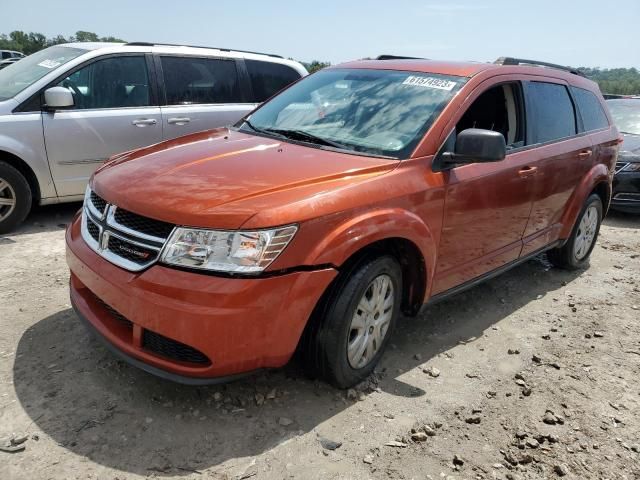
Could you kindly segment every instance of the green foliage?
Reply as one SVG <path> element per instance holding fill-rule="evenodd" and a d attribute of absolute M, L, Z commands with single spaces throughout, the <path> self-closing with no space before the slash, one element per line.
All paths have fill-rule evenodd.
<path fill-rule="evenodd" d="M 322 69 L 331 65 L 331 63 L 329 62 L 324 62 L 316 60 L 313 60 L 313 61 L 309 63 L 305 62 L 301 62 L 310 74 Z"/>
<path fill-rule="evenodd" d="M 622 68 L 606 69 L 582 67 L 578 69 L 589 78 L 595 81 L 599 84 L 601 92 L 609 94 L 636 95 L 640 94 L 640 72 L 635 68 Z"/>
<path fill-rule="evenodd" d="M 13 31 L 7 35 L 5 34 L 0 34 L 0 49 L 14 50 L 22 52 L 27 55 L 56 44 L 78 42 L 125 42 L 112 36 L 106 37 L 100 37 L 96 34 L 92 32 L 82 31 L 77 31 L 75 35 L 67 38 L 61 35 L 49 38 L 42 34 L 33 32 L 28 33 L 21 31 Z"/>

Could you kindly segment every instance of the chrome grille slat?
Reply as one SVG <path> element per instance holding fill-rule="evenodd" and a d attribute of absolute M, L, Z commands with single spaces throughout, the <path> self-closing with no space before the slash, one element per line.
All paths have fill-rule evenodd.
<path fill-rule="evenodd" d="M 156 262 L 165 243 L 169 237 L 174 227 L 170 224 L 127 212 L 128 215 L 135 215 L 134 219 L 141 225 L 146 225 L 144 230 L 167 235 L 165 236 L 151 235 L 122 224 L 116 220 L 118 216 L 118 207 L 107 202 L 88 188 L 82 212 L 81 230 L 82 236 L 91 249 L 110 262 L 124 269 L 135 272 L 143 270 Z"/>

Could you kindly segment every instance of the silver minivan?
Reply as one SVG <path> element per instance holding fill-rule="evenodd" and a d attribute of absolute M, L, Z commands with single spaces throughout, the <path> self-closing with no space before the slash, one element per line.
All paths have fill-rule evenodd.
<path fill-rule="evenodd" d="M 0 233 L 8 232 L 23 221 L 34 203 L 47 204 L 81 200 L 89 177 L 97 167 L 114 154 L 199 131 L 234 124 L 259 103 L 308 73 L 300 63 L 274 55 L 224 49 L 139 43 L 118 44 L 104 43 L 76 43 L 54 46 L 33 54 L 0 71 Z"/>

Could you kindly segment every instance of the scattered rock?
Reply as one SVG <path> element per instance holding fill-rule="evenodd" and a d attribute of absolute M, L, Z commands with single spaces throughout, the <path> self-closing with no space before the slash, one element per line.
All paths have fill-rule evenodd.
<path fill-rule="evenodd" d="M 264 404 L 265 400 L 265 398 L 263 394 L 257 393 L 255 396 L 255 402 L 257 406 L 260 406 Z"/>
<path fill-rule="evenodd" d="M 422 428 L 424 432 L 427 436 L 436 436 L 437 433 L 436 432 L 433 428 L 427 425 L 424 425 Z"/>
<path fill-rule="evenodd" d="M 363 459 L 363 463 L 368 464 L 372 464 L 373 462 L 373 456 L 371 455 L 366 455 Z"/>
<path fill-rule="evenodd" d="M 285 417 L 280 417 L 278 420 L 278 424 L 282 426 L 289 426 L 294 423 L 293 420 L 290 419 Z"/>
<path fill-rule="evenodd" d="M 569 474 L 569 470 L 567 466 L 564 464 L 558 464 L 554 466 L 554 472 L 559 476 L 565 476 Z"/>
<path fill-rule="evenodd" d="M 393 440 L 395 441 L 390 441 L 386 443 L 385 442 L 385 446 L 400 448 L 406 448 L 408 445 L 406 443 L 397 441 Z"/>
<path fill-rule="evenodd" d="M 274 387 L 273 389 L 269 391 L 266 395 L 266 399 L 268 400 L 272 400 L 276 398 L 276 390 Z"/>
<path fill-rule="evenodd" d="M 357 400 L 358 398 L 357 393 L 355 389 L 348 389 L 347 392 L 347 398 L 350 400 Z"/>
<path fill-rule="evenodd" d="M 342 442 L 334 441 L 323 437 L 319 437 L 318 439 L 322 447 L 327 450 L 333 451 L 341 447 L 342 446 Z"/>
<path fill-rule="evenodd" d="M 478 416 L 477 416 L 466 417 L 465 422 L 468 424 L 480 424 L 481 422 L 481 418 Z"/>
<path fill-rule="evenodd" d="M 428 436 L 425 432 L 421 431 L 416 432 L 411 434 L 411 439 L 415 442 L 422 442 L 427 440 Z"/>
<path fill-rule="evenodd" d="M 520 354 L 520 351 L 517 349 L 513 349 L 509 348 L 507 352 L 510 355 L 515 355 Z"/>
<path fill-rule="evenodd" d="M 213 397 L 214 401 L 219 402 L 221 401 L 223 397 L 221 393 L 219 392 L 215 392 L 213 395 Z"/>
<path fill-rule="evenodd" d="M 549 425 L 564 424 L 564 420 L 561 416 L 555 415 L 552 411 L 548 410 L 547 410 L 542 420 L 544 423 Z"/>
<path fill-rule="evenodd" d="M 465 463 L 463 458 L 456 454 L 453 458 L 453 465 L 459 467 L 464 465 L 464 463 Z"/>
<path fill-rule="evenodd" d="M 604 333 L 600 331 L 595 331 L 593 334 L 593 336 L 597 338 L 601 338 L 604 337 Z"/>
<path fill-rule="evenodd" d="M 413 358 L 418 361 L 422 361 L 422 355 L 420 353 L 416 353 Z"/>
<path fill-rule="evenodd" d="M 433 366 L 430 366 L 430 367 L 423 369 L 423 373 L 427 374 L 432 377 L 435 378 L 440 376 L 440 370 L 437 368 Z"/>
<path fill-rule="evenodd" d="M 535 354 L 533 355 L 532 356 L 532 361 L 535 363 L 542 363 L 542 358 L 539 356 Z"/>

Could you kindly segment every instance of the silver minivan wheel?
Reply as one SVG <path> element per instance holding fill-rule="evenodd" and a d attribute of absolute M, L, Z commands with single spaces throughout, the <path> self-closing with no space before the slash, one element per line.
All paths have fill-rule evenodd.
<path fill-rule="evenodd" d="M 9 217 L 13 212 L 15 208 L 16 204 L 16 197 L 15 192 L 11 185 L 7 181 L 0 177 L 0 222 Z"/>
<path fill-rule="evenodd" d="M 395 298 L 393 283 L 389 275 L 382 274 L 373 279 L 365 291 L 357 306 L 351 321 L 347 346 L 347 356 L 350 366 L 356 370 L 364 367 L 371 362 L 382 345 L 389 330 L 389 326 L 393 315 Z"/>

